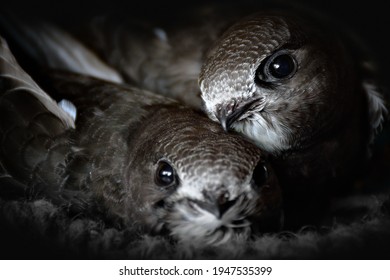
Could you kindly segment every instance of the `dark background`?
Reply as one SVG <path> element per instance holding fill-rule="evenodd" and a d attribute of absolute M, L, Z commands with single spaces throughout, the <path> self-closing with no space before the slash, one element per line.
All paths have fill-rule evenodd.
<path fill-rule="evenodd" d="M 353 30 L 364 40 L 366 44 L 372 51 L 375 58 L 380 64 L 381 70 L 379 74 L 382 82 L 388 85 L 390 84 L 388 77 L 389 72 L 386 65 L 390 65 L 388 51 L 388 38 L 390 34 L 388 30 L 390 26 L 390 16 L 386 5 L 386 1 L 380 0 L 363 1 L 329 0 L 325 1 L 313 0 L 296 0 L 292 1 L 284 0 L 251 0 L 229 1 L 180 0 L 172 1 L 122 1 L 116 0 L 94 1 L 79 1 L 71 0 L 67 1 L 43 0 L 33 1 L 7 0 L 2 3 L 3 9 L 21 12 L 32 15 L 46 17 L 64 22 L 74 23 L 81 19 L 91 16 L 111 12 L 119 12 L 127 14 L 129 17 L 136 16 L 154 17 L 157 16 L 169 17 L 176 16 L 182 12 L 190 10 L 193 5 L 216 3 L 223 7 L 231 5 L 236 6 L 253 6 L 255 10 L 267 6 L 271 6 L 288 8 L 311 9 L 340 22 Z"/>

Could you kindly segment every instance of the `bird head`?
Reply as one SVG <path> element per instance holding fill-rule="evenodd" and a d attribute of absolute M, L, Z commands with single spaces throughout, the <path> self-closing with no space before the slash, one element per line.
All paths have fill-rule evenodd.
<path fill-rule="evenodd" d="M 290 15 L 257 13 L 240 21 L 227 30 L 210 50 L 202 67 L 199 79 L 200 88 L 205 110 L 211 119 L 220 123 L 225 130 L 231 129 L 243 134 L 253 141 L 256 145 L 269 152 L 275 154 L 304 145 L 307 136 L 321 133 L 335 120 L 340 112 L 349 112 L 347 107 L 354 90 L 351 62 L 342 45 L 335 39 L 313 25 Z"/>
<path fill-rule="evenodd" d="M 212 245 L 221 244 L 239 236 L 248 237 L 264 228 L 269 219 L 275 219 L 277 224 L 280 224 L 281 195 L 279 186 L 271 168 L 265 160 L 265 154 L 252 144 L 237 135 L 224 132 L 222 128 L 204 116 L 186 109 L 163 112 L 157 110 L 156 115 L 143 126 L 143 133 L 136 139 L 143 142 L 142 148 L 130 155 L 126 178 L 131 194 L 127 203 L 132 222 L 137 222 L 157 234 L 167 233 L 180 242 L 202 245 Z"/>

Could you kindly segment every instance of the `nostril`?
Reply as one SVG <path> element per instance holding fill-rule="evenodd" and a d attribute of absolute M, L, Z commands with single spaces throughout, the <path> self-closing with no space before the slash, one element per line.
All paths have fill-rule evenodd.
<path fill-rule="evenodd" d="M 221 205 L 226 203 L 229 199 L 229 197 L 230 197 L 228 192 L 223 192 L 225 193 L 221 193 L 218 198 L 217 201 L 218 205 Z"/>
<path fill-rule="evenodd" d="M 234 98 L 231 103 L 230 103 L 225 106 L 225 111 L 226 109 L 227 114 L 231 114 L 235 109 L 236 107 L 236 103 Z"/>
<path fill-rule="evenodd" d="M 223 216 L 236 202 L 238 200 L 234 199 L 236 200 L 224 201 L 224 203 L 220 203 L 218 204 L 219 214 L 219 218 Z"/>
<path fill-rule="evenodd" d="M 222 191 L 218 196 L 214 196 L 214 197 L 209 194 L 204 194 L 205 196 L 205 200 L 203 201 L 194 201 L 197 205 L 208 212 L 213 214 L 214 215 L 218 218 L 220 218 L 236 203 L 237 199 L 232 200 L 228 200 L 230 199 L 230 194 L 226 191 Z"/>

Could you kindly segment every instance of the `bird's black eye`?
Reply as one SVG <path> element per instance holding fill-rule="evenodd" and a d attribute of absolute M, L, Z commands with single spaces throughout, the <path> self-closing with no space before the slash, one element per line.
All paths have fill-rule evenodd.
<path fill-rule="evenodd" d="M 295 63 L 293 59 L 290 55 L 286 54 L 283 54 L 279 55 L 274 58 L 273 59 L 268 66 L 269 73 L 274 77 L 278 79 L 286 78 L 287 77 L 291 75 L 295 68 Z"/>
<path fill-rule="evenodd" d="M 252 178 L 253 186 L 256 188 L 261 188 L 267 182 L 268 178 L 268 170 L 264 162 L 259 162 L 261 163 L 258 163 L 254 170 Z"/>
<path fill-rule="evenodd" d="M 257 77 L 260 81 L 267 82 L 273 82 L 285 79 L 292 77 L 295 73 L 297 69 L 297 65 L 295 60 L 289 52 L 282 50 L 275 53 L 269 57 L 264 60 L 264 61 L 259 67 L 257 71 Z"/>
<path fill-rule="evenodd" d="M 156 172 L 155 180 L 157 185 L 166 187 L 167 186 L 171 186 L 175 184 L 176 182 L 176 176 L 174 168 L 168 163 L 165 161 L 160 161 L 158 164 Z"/>

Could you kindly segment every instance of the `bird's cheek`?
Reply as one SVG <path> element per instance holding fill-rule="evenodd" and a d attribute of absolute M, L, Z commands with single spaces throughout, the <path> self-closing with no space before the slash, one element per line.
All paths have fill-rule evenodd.
<path fill-rule="evenodd" d="M 207 103 L 204 107 L 205 111 L 207 115 L 212 121 L 219 122 L 218 118 L 217 117 L 217 109 L 212 106 L 208 106 Z"/>

